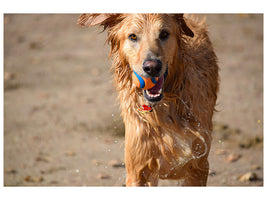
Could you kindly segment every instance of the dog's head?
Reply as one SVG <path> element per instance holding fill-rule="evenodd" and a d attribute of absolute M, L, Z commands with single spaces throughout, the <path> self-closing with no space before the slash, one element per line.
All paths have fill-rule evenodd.
<path fill-rule="evenodd" d="M 160 101 L 163 97 L 163 87 L 168 71 L 168 66 L 172 65 L 177 54 L 178 48 L 179 37 L 182 33 L 193 38 L 194 34 L 186 24 L 183 18 L 183 14 L 82 14 L 78 20 L 78 24 L 85 26 L 89 26 L 102 25 L 108 32 L 108 40 L 111 46 L 111 53 L 119 52 L 120 57 L 122 57 L 124 65 L 130 67 L 131 71 L 134 71 L 143 77 L 147 78 L 158 77 L 158 83 L 152 88 L 144 91 L 144 97 L 150 102 L 155 102 Z"/>

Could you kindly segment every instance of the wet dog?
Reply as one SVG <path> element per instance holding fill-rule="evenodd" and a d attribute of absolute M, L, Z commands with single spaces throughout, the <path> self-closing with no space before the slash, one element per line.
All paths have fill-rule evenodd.
<path fill-rule="evenodd" d="M 183 185 L 194 186 L 206 186 L 209 168 L 208 157 L 211 143 L 212 119 L 216 102 L 218 89 L 218 70 L 217 59 L 207 33 L 205 23 L 191 18 L 185 18 L 183 14 L 82 14 L 78 20 L 78 24 L 88 27 L 98 25 L 104 27 L 108 34 L 107 40 L 111 47 L 110 54 L 114 59 L 112 67 L 115 74 L 114 80 L 119 97 L 123 119 L 125 124 L 125 162 L 127 173 L 126 186 L 156 186 L 159 179 L 184 179 Z M 157 77 L 157 82 L 152 88 L 142 89 L 133 84 L 132 75 L 133 71 L 145 78 L 152 78 Z"/>

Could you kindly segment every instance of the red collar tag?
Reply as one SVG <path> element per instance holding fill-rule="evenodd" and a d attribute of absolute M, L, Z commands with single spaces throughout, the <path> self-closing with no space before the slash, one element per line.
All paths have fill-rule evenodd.
<path fill-rule="evenodd" d="M 153 110 L 151 106 L 149 105 L 142 105 L 141 108 L 138 108 L 138 111 L 142 113 L 148 113 L 152 111 Z"/>

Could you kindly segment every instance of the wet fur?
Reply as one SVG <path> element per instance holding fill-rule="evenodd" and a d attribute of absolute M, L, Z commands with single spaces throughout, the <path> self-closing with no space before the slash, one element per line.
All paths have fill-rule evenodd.
<path fill-rule="evenodd" d="M 209 166 L 207 159 L 210 150 L 212 126 L 212 119 L 218 91 L 218 72 L 217 59 L 207 33 L 205 24 L 192 19 L 186 19 L 180 14 L 100 14 L 82 14 L 77 22 L 83 26 L 89 26 L 102 25 L 108 33 L 107 40 L 111 46 L 110 54 L 113 58 L 114 80 L 121 106 L 121 110 L 125 125 L 125 161 L 127 173 L 127 186 L 156 186 L 159 179 L 184 179 L 184 185 L 195 186 L 205 186 L 207 181 Z M 147 31 L 146 38 L 141 44 L 158 52 L 165 63 L 168 63 L 169 72 L 164 87 L 164 98 L 154 107 L 153 112 L 141 114 L 137 109 L 146 102 L 141 89 L 135 88 L 130 77 L 133 70 L 140 70 L 148 51 L 141 48 L 136 52 L 129 47 L 124 47 L 128 44 L 126 32 L 133 26 L 138 26 Z M 152 36 L 163 23 L 176 33 L 171 37 L 172 41 L 164 48 L 159 48 Z"/>

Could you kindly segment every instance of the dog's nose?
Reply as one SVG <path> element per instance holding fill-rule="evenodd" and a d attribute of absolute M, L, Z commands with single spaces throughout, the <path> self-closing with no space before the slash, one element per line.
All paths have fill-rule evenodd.
<path fill-rule="evenodd" d="M 146 73 L 152 77 L 159 77 L 160 75 L 160 74 L 162 67 L 162 62 L 160 60 L 156 59 L 154 60 L 146 60 L 143 64 L 143 69 Z"/>

